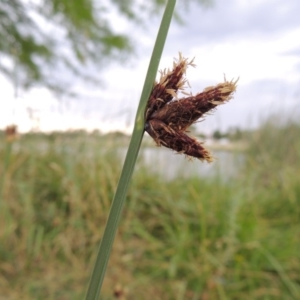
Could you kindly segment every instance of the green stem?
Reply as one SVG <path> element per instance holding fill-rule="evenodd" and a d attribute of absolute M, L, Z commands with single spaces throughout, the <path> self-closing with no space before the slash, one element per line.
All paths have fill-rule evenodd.
<path fill-rule="evenodd" d="M 176 0 L 169 0 L 164 13 L 153 50 L 146 77 L 140 100 L 136 116 L 134 128 L 130 144 L 127 153 L 122 171 L 114 198 L 112 204 L 96 260 L 86 296 L 85 300 L 97 300 L 99 297 L 107 266 L 111 250 L 118 226 L 122 210 L 133 171 L 143 136 L 144 132 L 144 113 L 153 85 L 164 46 L 174 9 Z"/>

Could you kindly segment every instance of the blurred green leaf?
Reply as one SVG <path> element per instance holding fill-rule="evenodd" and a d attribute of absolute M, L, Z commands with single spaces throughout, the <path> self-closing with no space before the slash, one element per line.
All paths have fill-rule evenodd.
<path fill-rule="evenodd" d="M 16 0 L 0 0 L 0 73 L 4 74 L 13 82 L 17 83 L 18 87 L 29 88 L 35 85 L 44 86 L 58 92 L 71 92 L 65 88 L 71 89 L 72 74 L 81 79 L 93 81 L 100 79 L 90 74 L 92 69 L 96 67 L 103 72 L 103 67 L 107 66 L 109 62 L 117 60 L 124 61 L 124 56 L 128 61 L 129 54 L 133 54 L 136 46 L 133 42 L 129 32 L 125 33 L 117 30 L 115 25 L 116 21 L 112 18 L 111 11 L 117 12 L 122 20 L 137 24 L 146 30 L 149 25 L 149 18 L 156 16 L 164 6 L 167 1 L 161 0 L 144 1 L 130 0 L 113 0 L 102 2 L 90 0 L 42 0 L 38 1 Z M 192 0 L 184 1 L 178 10 L 187 9 Z M 206 4 L 212 2 L 207 0 L 193 0 L 201 4 Z"/>

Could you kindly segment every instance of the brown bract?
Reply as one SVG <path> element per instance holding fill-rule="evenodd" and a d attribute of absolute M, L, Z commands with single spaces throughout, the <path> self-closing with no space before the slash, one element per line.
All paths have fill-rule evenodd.
<path fill-rule="evenodd" d="M 155 83 L 149 98 L 145 116 L 146 120 L 145 129 L 148 133 L 155 141 L 158 146 L 162 145 L 175 151 L 181 153 L 206 161 L 211 162 L 213 159 L 209 151 L 204 148 L 201 142 L 197 141 L 194 137 L 188 136 L 186 133 L 187 128 L 201 118 L 208 112 L 214 109 L 219 105 L 225 103 L 232 98 L 232 94 L 236 89 L 236 85 L 237 81 L 228 81 L 224 77 L 224 82 L 214 86 L 208 87 L 201 93 L 178 99 L 178 91 L 184 92 L 185 85 L 187 81 L 184 76 L 188 65 L 195 66 L 192 59 L 190 62 L 179 54 L 179 59 L 174 62 L 172 70 L 165 70 L 161 72 L 160 82 Z"/>

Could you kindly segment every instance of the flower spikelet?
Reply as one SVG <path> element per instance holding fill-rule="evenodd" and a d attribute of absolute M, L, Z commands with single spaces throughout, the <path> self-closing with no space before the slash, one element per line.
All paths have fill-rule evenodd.
<path fill-rule="evenodd" d="M 224 77 L 224 82 L 204 89 L 201 93 L 178 99 L 177 93 L 180 89 L 184 93 L 184 88 L 187 81 L 184 76 L 188 65 L 195 66 L 192 59 L 190 62 L 179 54 L 179 59 L 174 62 L 172 71 L 162 71 L 160 82 L 156 83 L 153 88 L 148 103 L 146 111 L 146 120 L 145 129 L 154 140 L 158 146 L 162 145 L 179 153 L 183 153 L 189 156 L 211 162 L 213 159 L 209 151 L 204 148 L 202 144 L 193 137 L 188 136 L 186 132 L 189 126 L 205 116 L 206 113 L 215 109 L 218 105 L 223 104 L 230 100 L 236 89 L 237 81 L 228 81 Z"/>
<path fill-rule="evenodd" d="M 153 119 L 146 123 L 146 130 L 148 133 L 154 140 L 158 146 L 162 145 L 166 147 L 174 150 L 180 153 L 203 160 L 209 162 L 213 161 L 213 158 L 209 152 L 203 147 L 201 143 L 194 138 L 189 136 L 182 131 L 177 131 L 168 126 L 163 122 L 159 120 Z"/>
<path fill-rule="evenodd" d="M 150 117 L 153 112 L 158 110 L 173 99 L 173 98 L 177 98 L 177 90 L 184 90 L 185 85 L 187 81 L 184 77 L 184 75 L 188 66 L 195 66 L 193 63 L 193 59 L 190 61 L 182 56 L 179 52 L 179 58 L 173 62 L 173 70 L 166 70 L 160 71 L 160 81 L 155 83 L 150 96 L 148 102 L 146 113 L 146 120 Z"/>

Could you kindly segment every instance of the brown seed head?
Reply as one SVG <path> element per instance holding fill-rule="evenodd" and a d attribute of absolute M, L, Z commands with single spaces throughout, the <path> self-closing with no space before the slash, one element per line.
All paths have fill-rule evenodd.
<path fill-rule="evenodd" d="M 162 145 L 166 147 L 174 150 L 179 153 L 182 153 L 186 155 L 210 162 L 213 161 L 213 158 L 209 151 L 204 148 L 201 143 L 194 138 L 189 136 L 183 132 L 174 130 L 161 121 L 154 119 L 148 122 L 146 128 L 148 133 L 154 140 L 158 146 Z"/>
<path fill-rule="evenodd" d="M 158 146 L 162 145 L 179 153 L 183 153 L 189 156 L 210 162 L 214 159 L 211 154 L 203 147 L 201 143 L 194 138 L 187 135 L 186 132 L 187 128 L 210 111 L 214 110 L 219 105 L 225 103 L 231 99 L 234 92 L 235 92 L 238 80 L 234 81 L 228 81 L 224 77 L 224 82 L 217 85 L 205 88 L 202 92 L 195 95 L 190 95 L 184 98 L 178 99 L 177 93 L 179 89 L 184 93 L 184 87 L 187 82 L 184 76 L 186 70 L 189 65 L 195 66 L 192 59 L 190 62 L 179 54 L 179 59 L 174 62 L 172 71 L 165 71 L 161 72 L 160 82 L 155 84 L 149 99 L 146 111 L 146 120 L 145 129 L 154 140 Z"/>
<path fill-rule="evenodd" d="M 162 120 L 166 124 L 174 129 L 184 131 L 191 125 L 206 114 L 208 112 L 216 108 L 218 105 L 223 104 L 230 100 L 234 91 L 236 90 L 236 85 L 237 81 L 230 81 L 230 82 L 226 81 L 217 85 L 213 87 L 206 88 L 203 92 L 196 95 L 172 101 L 159 110 L 155 111 L 149 119 L 155 119 Z"/>
<path fill-rule="evenodd" d="M 18 133 L 18 129 L 17 125 L 13 125 L 15 124 L 11 125 L 10 125 L 5 128 L 5 133 L 6 139 L 8 142 L 12 142 L 18 138 L 19 137 Z"/>
<path fill-rule="evenodd" d="M 179 58 L 174 61 L 172 70 L 166 70 L 160 71 L 161 76 L 159 82 L 154 84 L 148 103 L 146 111 L 146 119 L 155 111 L 159 109 L 174 98 L 177 98 L 177 90 L 183 90 L 187 81 L 184 77 L 184 75 L 188 66 L 196 66 L 193 64 L 193 60 L 189 61 L 185 58 L 179 52 Z"/>

